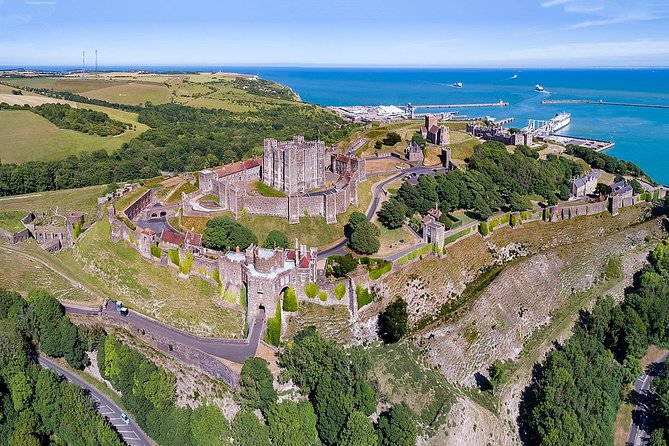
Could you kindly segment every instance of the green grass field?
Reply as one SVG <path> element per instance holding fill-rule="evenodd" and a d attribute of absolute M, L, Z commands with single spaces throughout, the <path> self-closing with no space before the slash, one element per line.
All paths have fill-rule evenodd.
<path fill-rule="evenodd" d="M 84 107 L 107 113 L 111 118 L 126 122 L 132 123 L 136 126 L 136 130 L 128 130 L 117 136 L 102 137 L 97 135 L 91 135 L 73 130 L 61 129 L 46 119 L 30 111 L 25 110 L 0 110 L 0 160 L 5 163 L 21 163 L 27 161 L 45 161 L 65 158 L 70 155 L 97 150 L 105 150 L 109 152 L 120 148 L 125 143 L 137 136 L 149 127 L 138 123 L 136 114 L 128 113 L 102 107 L 85 105 Z"/>
<path fill-rule="evenodd" d="M 252 185 L 252 188 L 258 192 L 261 195 L 265 197 L 286 197 L 286 194 L 269 186 L 259 181 Z"/>
<path fill-rule="evenodd" d="M 83 188 L 44 192 L 6 197 L 0 197 L 0 212 L 17 211 L 25 212 L 32 211 L 45 211 L 58 209 L 61 214 L 71 211 L 77 210 L 85 212 L 85 220 L 89 222 L 93 220 L 97 210 L 97 198 L 101 196 L 106 188 L 106 186 L 93 186 Z"/>
<path fill-rule="evenodd" d="M 179 279 L 176 271 L 142 259 L 137 251 L 130 247 L 124 242 L 112 243 L 110 239 L 110 223 L 104 218 L 88 230 L 82 240 L 72 249 L 65 250 L 57 254 L 56 258 L 78 276 L 84 275 L 98 289 L 103 290 L 105 297 L 123 300 L 131 308 L 156 318 L 188 332 L 203 335 L 211 335 L 228 337 L 241 336 L 242 322 L 241 311 L 219 306 L 215 302 L 217 291 L 215 286 L 198 278 Z"/>

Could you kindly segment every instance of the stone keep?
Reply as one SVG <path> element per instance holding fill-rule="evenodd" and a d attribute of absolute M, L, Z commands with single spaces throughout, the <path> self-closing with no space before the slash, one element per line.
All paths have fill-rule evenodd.
<path fill-rule="evenodd" d="M 306 192 L 310 189 L 321 187 L 325 185 L 325 144 L 321 141 L 305 141 L 303 136 L 295 136 L 292 140 L 281 142 L 274 139 L 265 139 L 263 160 L 262 181 L 266 184 L 289 195 L 293 195 Z"/>

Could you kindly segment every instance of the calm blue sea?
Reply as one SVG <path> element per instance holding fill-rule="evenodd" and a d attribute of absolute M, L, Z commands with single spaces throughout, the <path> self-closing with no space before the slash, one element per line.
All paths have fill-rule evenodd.
<path fill-rule="evenodd" d="M 459 110 L 462 115 L 479 116 L 491 116 L 501 119 L 511 117 L 515 119 L 513 126 L 524 127 L 529 119 L 548 119 L 560 111 L 572 113 L 571 125 L 560 133 L 615 141 L 616 146 L 607 153 L 636 163 L 658 182 L 669 184 L 669 109 L 656 109 L 590 105 L 541 105 L 542 99 L 584 99 L 669 105 L 669 69 L 423 69 L 401 68 L 331 68 L 225 67 L 146 67 L 158 71 L 205 71 L 222 70 L 254 74 L 289 86 L 299 94 L 303 100 L 323 105 L 403 105 L 407 103 L 421 104 L 488 103 L 503 100 L 510 103 L 510 107 L 465 109 Z M 550 94 L 534 92 L 534 84 L 541 84 Z M 465 85 L 460 90 L 450 85 L 455 82 L 461 82 Z M 133 67 L 103 67 L 118 69 L 125 69 Z"/>

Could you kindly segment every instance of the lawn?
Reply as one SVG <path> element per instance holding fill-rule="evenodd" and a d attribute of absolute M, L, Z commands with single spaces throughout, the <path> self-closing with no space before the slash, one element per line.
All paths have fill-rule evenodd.
<path fill-rule="evenodd" d="M 137 251 L 130 247 L 124 242 L 112 243 L 110 239 L 110 223 L 104 218 L 87 231 L 84 237 L 74 248 L 60 252 L 57 257 L 60 261 L 72 270 L 88 276 L 89 280 L 108 297 L 123 300 L 128 307 L 149 315 L 178 328 L 196 334 L 229 337 L 241 336 L 242 322 L 241 310 L 216 305 L 217 291 L 215 286 L 199 278 L 179 279 L 176 271 L 142 259 Z"/>
<path fill-rule="evenodd" d="M 60 214 L 70 211 L 77 210 L 85 212 L 85 221 L 93 221 L 97 210 L 97 198 L 101 196 L 106 188 L 106 186 L 102 185 L 82 188 L 43 192 L 7 197 L 0 197 L 0 212 L 15 211 L 45 211 L 50 209 L 54 210 L 58 208 Z"/>
<path fill-rule="evenodd" d="M 451 158 L 458 160 L 464 160 L 473 156 L 473 148 L 477 145 L 481 144 L 478 139 L 460 131 L 451 131 L 451 143 L 449 146 L 451 149 Z"/>
<path fill-rule="evenodd" d="M 21 219 L 26 216 L 26 212 L 20 211 L 0 211 L 0 228 L 10 232 L 11 233 L 15 233 L 20 231 L 24 229 Z"/>
<path fill-rule="evenodd" d="M 260 181 L 256 181 L 251 187 L 261 195 L 265 197 L 286 197 L 286 194 Z"/>
<path fill-rule="evenodd" d="M 109 136 L 105 137 L 87 134 L 73 130 L 61 129 L 46 119 L 30 111 L 25 110 L 1 110 L 0 115 L 0 159 L 5 163 L 21 163 L 27 161 L 46 161 L 60 159 L 83 152 L 89 152 L 102 149 L 110 152 L 119 148 L 148 128 L 144 125 L 136 123 L 136 114 L 133 122 L 133 114 L 116 111 L 108 113 L 112 119 L 118 119 L 125 122 L 132 122 L 137 126 L 137 130 L 128 130 L 117 136 Z M 105 107 L 85 106 L 89 108 L 107 112 Z"/>
<path fill-rule="evenodd" d="M 380 235 L 379 239 L 380 243 L 380 248 L 378 252 L 374 254 L 375 256 L 384 257 L 408 248 L 412 245 L 419 242 L 419 238 L 404 226 L 393 230 L 385 228 L 382 224 L 377 224 L 380 231 Z"/>

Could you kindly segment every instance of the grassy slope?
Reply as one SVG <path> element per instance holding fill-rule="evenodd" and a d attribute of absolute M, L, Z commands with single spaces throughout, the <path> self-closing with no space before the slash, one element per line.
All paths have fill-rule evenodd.
<path fill-rule="evenodd" d="M 110 240 L 110 225 L 105 219 L 95 224 L 73 250 L 69 250 L 59 253 L 57 257 L 72 270 L 87 275 L 92 282 L 105 292 L 105 296 L 112 298 L 120 298 L 132 308 L 157 318 L 178 328 L 198 334 L 230 337 L 241 334 L 241 312 L 232 309 L 220 307 L 214 302 L 216 295 L 216 287 L 198 278 L 178 279 L 176 271 L 143 260 L 136 251 L 122 242 L 114 244 Z"/>
<path fill-rule="evenodd" d="M 91 186 L 83 188 L 44 192 L 8 197 L 0 197 L 0 212 L 15 211 L 19 211 L 26 212 L 30 210 L 35 211 L 45 211 L 50 209 L 54 210 L 57 208 L 61 214 L 74 210 L 79 210 L 85 212 L 85 221 L 92 221 L 97 211 L 97 198 L 100 197 L 106 188 L 106 186 Z"/>

